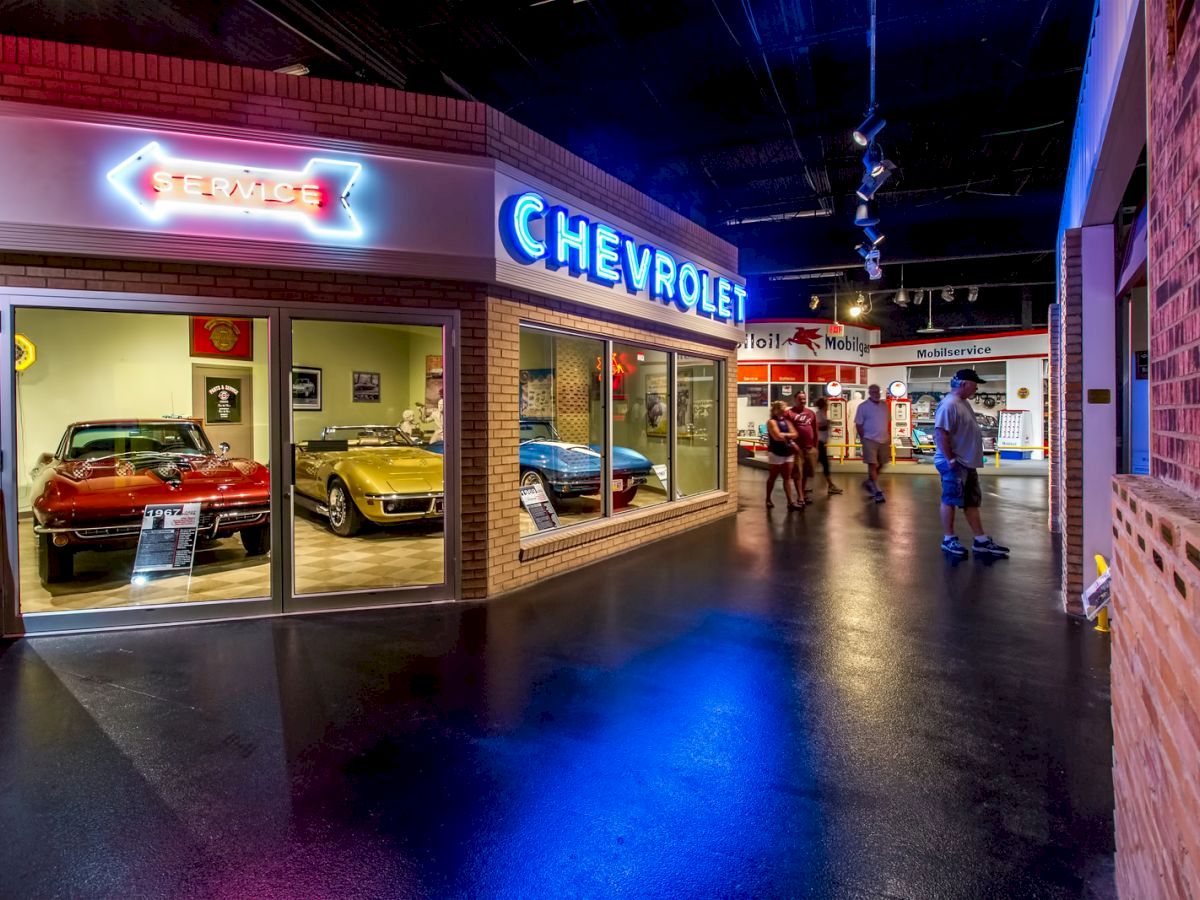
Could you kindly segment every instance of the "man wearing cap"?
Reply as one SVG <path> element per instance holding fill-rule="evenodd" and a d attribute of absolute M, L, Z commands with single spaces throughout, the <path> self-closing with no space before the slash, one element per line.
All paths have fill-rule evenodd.
<path fill-rule="evenodd" d="M 935 416 L 935 465 L 941 477 L 942 489 L 941 516 L 944 528 L 944 537 L 940 548 L 954 558 L 965 558 L 969 552 L 959 541 L 954 531 L 955 509 L 961 507 L 974 535 L 972 549 L 977 556 L 1008 558 L 1009 548 L 997 544 L 983 530 L 980 511 L 982 497 L 977 470 L 983 465 L 983 447 L 982 434 L 969 401 L 984 381 L 974 369 L 959 369 L 950 380 L 951 391 L 939 403 Z"/>

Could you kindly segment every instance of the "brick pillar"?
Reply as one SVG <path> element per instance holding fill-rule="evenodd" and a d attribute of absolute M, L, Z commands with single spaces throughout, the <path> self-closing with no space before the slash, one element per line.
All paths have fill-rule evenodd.
<path fill-rule="evenodd" d="M 1062 333 L 1063 306 L 1057 302 L 1048 308 L 1049 344 L 1048 399 L 1049 413 L 1048 432 L 1045 437 L 1048 447 L 1048 474 L 1049 478 L 1048 529 L 1052 534 L 1060 535 L 1062 531 L 1061 516 L 1062 507 L 1061 462 L 1060 458 L 1063 438 L 1060 426 L 1061 405 Z"/>
<path fill-rule="evenodd" d="M 1083 290 L 1082 229 L 1070 229 L 1064 234 L 1062 242 L 1057 339 L 1051 348 L 1060 363 L 1052 373 L 1053 390 L 1057 398 L 1056 415 L 1052 428 L 1057 439 L 1053 452 L 1057 477 L 1056 507 L 1053 516 L 1060 528 L 1063 606 L 1068 613 L 1081 614 L 1082 571 L 1083 463 L 1082 402 L 1082 308 Z"/>

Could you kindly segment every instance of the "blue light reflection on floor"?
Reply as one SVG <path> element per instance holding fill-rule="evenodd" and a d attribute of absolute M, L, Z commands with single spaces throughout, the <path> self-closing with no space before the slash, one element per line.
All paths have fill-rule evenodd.
<path fill-rule="evenodd" d="M 728 895 L 763 886 L 764 872 L 795 870 L 795 865 L 779 866 L 775 855 L 818 845 L 816 803 L 808 803 L 813 818 L 798 822 L 796 795 L 815 791 L 789 662 L 767 623 L 712 613 L 698 629 L 613 671 L 564 667 L 537 686 L 525 725 L 513 733 L 485 738 L 477 745 L 478 760 L 505 797 L 481 797 L 477 814 L 492 821 L 484 828 L 456 888 L 484 896 Z M 552 719 L 541 698 L 551 698 L 563 721 Z"/>

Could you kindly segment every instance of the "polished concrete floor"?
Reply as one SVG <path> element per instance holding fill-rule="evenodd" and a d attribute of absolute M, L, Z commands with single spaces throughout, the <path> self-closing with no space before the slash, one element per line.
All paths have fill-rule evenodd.
<path fill-rule="evenodd" d="M 865 502 L 846 477 L 847 493 L 800 512 L 761 508 L 762 474 L 744 471 L 741 515 L 484 605 L 448 605 L 26 640 L 3 647 L 0 668 L 0 891 L 5 897 L 550 897 L 1063 898 L 1109 896 L 1112 839 L 1107 641 L 1059 612 L 1052 594 L 1056 568 L 1044 530 L 1045 484 L 1038 479 L 992 480 L 984 486 L 992 530 L 1014 548 L 1012 561 L 950 563 L 939 554 L 935 479 L 895 476 L 885 505 Z"/>

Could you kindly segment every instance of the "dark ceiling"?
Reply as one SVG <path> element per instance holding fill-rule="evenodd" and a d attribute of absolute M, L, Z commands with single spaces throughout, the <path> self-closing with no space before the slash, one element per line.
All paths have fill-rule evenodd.
<path fill-rule="evenodd" d="M 272 68 L 303 62 L 313 73 L 484 100 L 739 245 L 744 273 L 753 277 L 757 316 L 805 314 L 811 293 L 899 286 L 901 260 L 908 287 L 985 284 L 975 305 L 944 304 L 948 314 L 968 325 L 1021 321 L 1023 291 L 1039 322 L 1053 295 L 1053 248 L 1080 76 L 1093 9 L 1093 0 L 878 0 L 877 98 L 888 123 L 878 141 L 899 169 L 880 194 L 885 279 L 868 284 L 853 248 L 862 235 L 852 224 L 854 193 L 862 175 L 861 152 L 849 138 L 869 102 L 868 0 L 678 0 L 619 3 L 608 0 L 350 0 L 321 4 L 299 0 L 92 0 L 85 4 L 58 0 L 0 1 L 0 31 Z M 898 338 L 925 323 L 879 294 L 872 319 Z M 831 273 L 815 280 L 794 276 L 813 269 Z"/>

